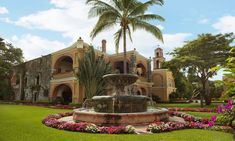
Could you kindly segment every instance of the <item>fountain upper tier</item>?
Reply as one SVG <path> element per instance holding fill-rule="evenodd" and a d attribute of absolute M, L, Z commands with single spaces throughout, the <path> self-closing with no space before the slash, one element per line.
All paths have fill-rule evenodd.
<path fill-rule="evenodd" d="M 111 85 L 115 87 L 116 91 L 116 94 L 114 95 L 127 95 L 124 90 L 125 86 L 131 85 L 131 84 L 135 83 L 138 78 L 138 76 L 133 74 L 106 74 L 108 75 L 104 75 L 103 77 L 106 82 Z"/>

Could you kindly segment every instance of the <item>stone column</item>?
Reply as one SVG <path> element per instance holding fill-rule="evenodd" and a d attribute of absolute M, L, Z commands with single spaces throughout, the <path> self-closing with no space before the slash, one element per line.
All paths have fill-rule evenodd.
<path fill-rule="evenodd" d="M 147 61 L 147 81 L 150 82 L 151 82 L 151 71 L 152 73 L 151 66 L 151 56 Z"/>
<path fill-rule="evenodd" d="M 136 65 L 136 57 L 134 53 L 133 53 L 130 58 L 130 62 L 129 69 L 130 69 L 129 72 L 131 73 L 135 73 Z"/>

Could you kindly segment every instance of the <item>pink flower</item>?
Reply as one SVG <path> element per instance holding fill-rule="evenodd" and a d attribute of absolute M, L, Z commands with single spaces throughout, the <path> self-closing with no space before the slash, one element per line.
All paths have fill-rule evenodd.
<path fill-rule="evenodd" d="M 214 122 L 209 121 L 208 123 L 210 127 L 214 126 Z"/>
<path fill-rule="evenodd" d="M 233 104 L 232 100 L 228 100 L 228 105 L 232 107 L 233 105 Z"/>
<path fill-rule="evenodd" d="M 222 106 L 218 106 L 218 112 L 217 110 L 218 114 L 219 114 L 223 112 L 223 107 Z"/>
<path fill-rule="evenodd" d="M 215 122 L 217 117 L 216 116 L 212 116 L 211 119 L 211 121 Z"/>

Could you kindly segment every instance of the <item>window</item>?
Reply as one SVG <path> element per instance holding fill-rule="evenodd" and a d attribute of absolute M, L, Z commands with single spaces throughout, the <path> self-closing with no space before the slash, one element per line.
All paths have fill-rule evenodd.
<path fill-rule="evenodd" d="M 38 75 L 36 79 L 36 85 L 40 85 L 40 76 Z"/>

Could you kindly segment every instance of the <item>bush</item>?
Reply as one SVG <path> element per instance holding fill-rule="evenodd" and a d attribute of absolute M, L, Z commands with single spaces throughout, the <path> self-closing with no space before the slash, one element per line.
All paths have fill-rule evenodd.
<path fill-rule="evenodd" d="M 235 128 L 234 124 L 233 123 L 235 119 L 235 107 L 233 102 L 231 101 L 233 100 L 228 100 L 228 101 L 227 105 L 222 105 L 218 107 L 218 113 L 219 115 L 217 119 L 218 122 L 224 125 L 228 125 L 233 127 Z"/>
<path fill-rule="evenodd" d="M 153 95 L 152 98 L 153 101 L 157 102 L 161 101 L 161 98 L 159 96 Z"/>
<path fill-rule="evenodd" d="M 69 106 L 80 108 L 78 107 L 82 107 L 82 103 L 69 103 Z"/>

